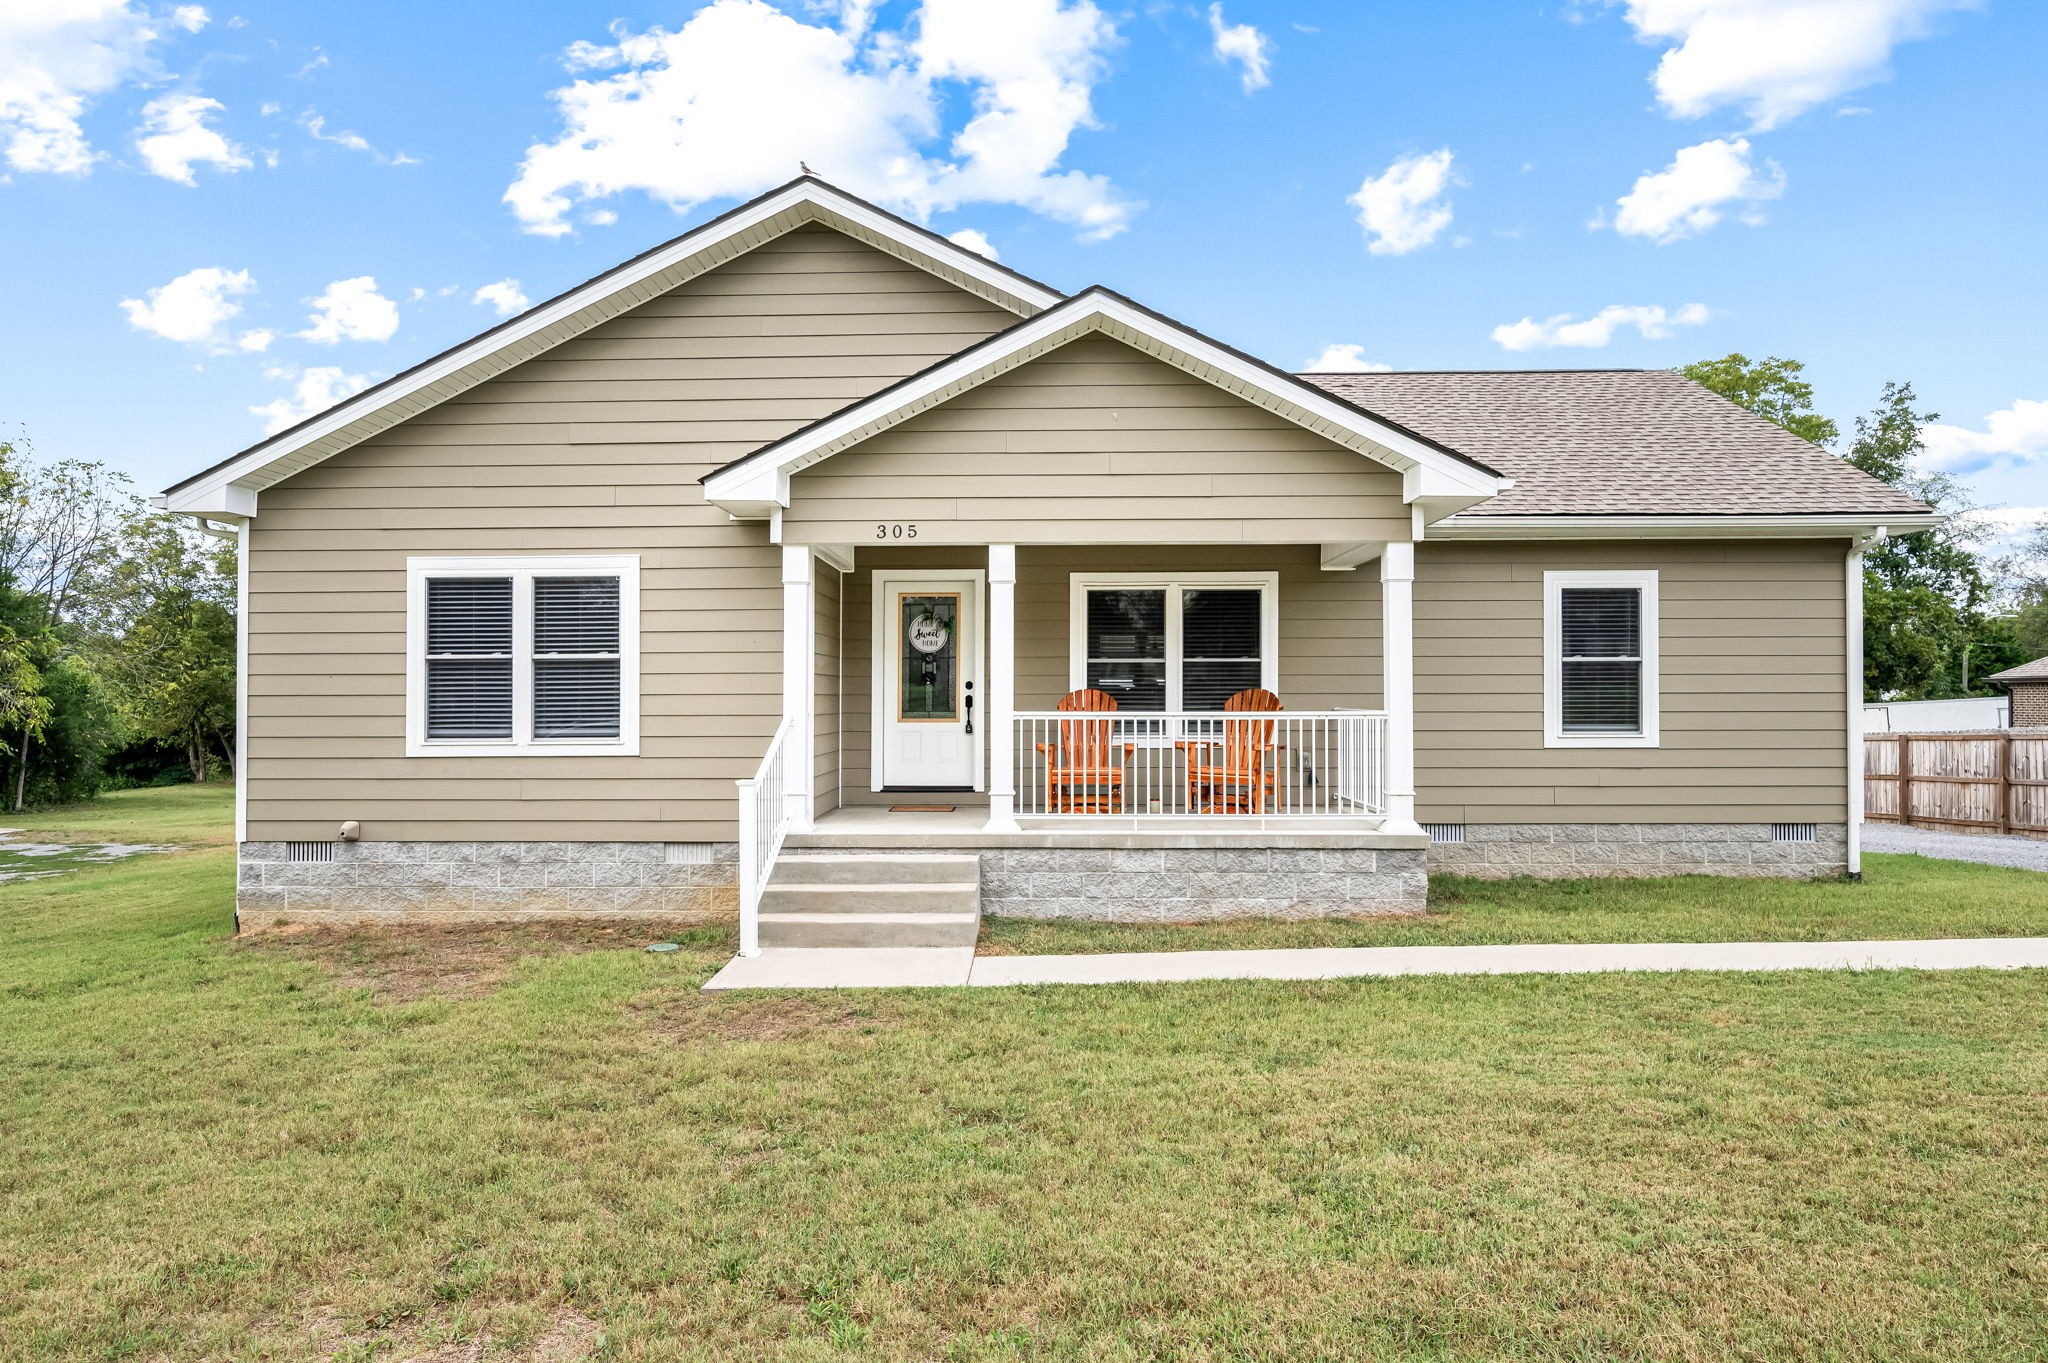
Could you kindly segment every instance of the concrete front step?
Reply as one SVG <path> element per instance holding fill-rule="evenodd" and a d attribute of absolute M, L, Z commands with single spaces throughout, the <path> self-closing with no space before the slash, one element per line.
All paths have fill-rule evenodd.
<path fill-rule="evenodd" d="M 979 911 L 943 913 L 771 913 L 764 911 L 759 920 L 760 944 L 765 948 L 830 948 L 973 947 L 978 937 Z"/>
<path fill-rule="evenodd" d="M 933 914 L 958 913 L 979 914 L 979 883 L 924 883 L 820 884 L 782 884 L 779 875 L 761 894 L 761 913 L 834 914 Z"/>
<path fill-rule="evenodd" d="M 784 853 L 775 866 L 770 886 L 838 884 L 842 885 L 907 884 L 920 882 L 979 883 L 979 857 L 973 854 L 835 853 Z"/>

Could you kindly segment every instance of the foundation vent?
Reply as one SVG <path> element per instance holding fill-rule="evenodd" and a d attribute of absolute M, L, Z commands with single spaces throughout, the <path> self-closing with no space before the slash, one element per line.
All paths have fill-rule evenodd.
<path fill-rule="evenodd" d="M 1773 823 L 1771 827 L 1771 840 L 1775 843 L 1812 843 L 1816 841 L 1816 825 L 1812 823 Z"/>
<path fill-rule="evenodd" d="M 665 859 L 667 864 L 672 866 L 709 864 L 713 861 L 712 844 L 701 842 L 670 842 L 665 845 Z"/>
<path fill-rule="evenodd" d="M 325 863 L 334 861 L 334 844 L 330 842 L 297 841 L 285 843 L 285 860 L 289 862 L 312 863 Z"/>
<path fill-rule="evenodd" d="M 1435 843 L 1446 844 L 1463 844 L 1466 840 L 1466 825 L 1438 823 L 1421 825 L 1424 831 Z"/>

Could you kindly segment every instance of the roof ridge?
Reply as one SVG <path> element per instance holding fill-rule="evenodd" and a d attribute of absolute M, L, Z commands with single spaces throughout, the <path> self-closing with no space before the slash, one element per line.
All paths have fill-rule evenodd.
<path fill-rule="evenodd" d="M 1575 374 L 1665 373 L 1674 371 L 1653 367 L 1579 367 L 1575 368 L 1477 369 L 1397 369 L 1354 371 L 1296 371 L 1298 377 L 1313 379 L 1321 377 L 1355 377 L 1425 375 L 1520 375 Z"/>

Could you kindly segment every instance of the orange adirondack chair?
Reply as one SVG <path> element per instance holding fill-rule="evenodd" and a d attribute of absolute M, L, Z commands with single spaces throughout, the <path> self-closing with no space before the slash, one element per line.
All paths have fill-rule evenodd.
<path fill-rule="evenodd" d="M 1208 813 L 1261 813 L 1281 808 L 1280 772 L 1273 748 L 1274 720 L 1224 720 L 1220 737 L 1180 741 L 1175 746 L 1187 756 L 1185 764 L 1188 810 Z M 1225 712 L 1271 714 L 1285 709 L 1279 697 L 1267 690 L 1255 688 L 1238 692 L 1224 703 Z"/>
<path fill-rule="evenodd" d="M 1124 770 L 1115 750 L 1127 760 L 1136 745 L 1113 742 L 1115 721 L 1106 717 L 1058 721 L 1058 743 L 1040 743 L 1035 746 L 1044 759 L 1047 794 L 1052 813 L 1114 813 L 1123 808 Z M 1117 700 L 1101 690 L 1083 689 L 1068 693 L 1055 707 L 1062 712 L 1104 714 L 1118 710 Z"/>

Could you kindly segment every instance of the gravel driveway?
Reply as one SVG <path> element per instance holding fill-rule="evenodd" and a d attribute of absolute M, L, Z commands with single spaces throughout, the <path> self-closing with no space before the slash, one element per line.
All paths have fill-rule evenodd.
<path fill-rule="evenodd" d="M 1976 862 L 2048 873 L 2048 840 L 2010 836 L 1959 834 L 1889 824 L 1865 823 L 1862 829 L 1862 845 L 1865 851 L 1884 853 L 1911 853 L 1933 858 Z"/>

